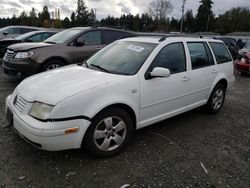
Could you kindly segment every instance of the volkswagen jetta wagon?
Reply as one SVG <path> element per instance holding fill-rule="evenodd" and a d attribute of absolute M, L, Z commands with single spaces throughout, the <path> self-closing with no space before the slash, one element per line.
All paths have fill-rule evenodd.
<path fill-rule="evenodd" d="M 220 111 L 224 102 L 226 91 L 233 83 L 235 79 L 233 72 L 233 60 L 228 50 L 222 41 L 211 39 L 185 38 L 178 37 L 137 37 L 119 40 L 104 48 L 81 65 L 72 65 L 32 76 L 26 79 L 18 85 L 12 94 L 6 98 L 6 110 L 7 118 L 19 135 L 34 146 L 46 150 L 61 150 L 85 147 L 93 154 L 103 157 L 111 156 L 121 152 L 131 139 L 134 131 L 147 126 L 204 105 L 209 113 L 216 113 Z"/>

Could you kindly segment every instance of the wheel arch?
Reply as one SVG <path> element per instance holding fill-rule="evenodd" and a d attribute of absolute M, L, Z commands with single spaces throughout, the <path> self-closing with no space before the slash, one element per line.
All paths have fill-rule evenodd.
<path fill-rule="evenodd" d="M 50 57 L 44 60 L 42 64 L 41 62 L 41 67 L 39 68 L 41 68 L 47 63 L 50 61 L 54 60 L 58 60 L 62 62 L 66 65 L 68 65 L 69 64 L 67 60 L 65 58 L 58 56 L 52 56 L 54 57 Z"/>
<path fill-rule="evenodd" d="M 110 109 L 111 108 L 117 107 L 122 109 L 126 111 L 131 117 L 133 122 L 133 126 L 134 130 L 136 129 L 137 121 L 136 113 L 135 112 L 132 107 L 126 104 L 122 103 L 114 103 L 116 104 L 111 104 L 103 108 L 95 114 L 93 118 L 90 119 L 93 119 L 94 118 L 103 111 L 106 110 Z"/>

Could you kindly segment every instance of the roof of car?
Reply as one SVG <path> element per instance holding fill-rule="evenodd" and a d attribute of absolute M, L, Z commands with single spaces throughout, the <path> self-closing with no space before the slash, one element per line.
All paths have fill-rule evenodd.
<path fill-rule="evenodd" d="M 26 28 L 39 29 L 37 30 L 42 29 L 44 28 L 41 28 L 37 27 L 25 26 L 18 25 L 15 25 L 11 26 L 7 26 L 0 29 L 9 28 Z"/>
<path fill-rule="evenodd" d="M 115 28 L 107 27 L 98 26 L 94 26 L 92 27 L 75 27 L 68 29 L 71 30 L 90 30 L 95 29 L 100 30 L 98 29 L 103 30 L 110 30 L 124 32 L 128 33 L 135 34 L 135 32 L 131 31 L 124 30 Z"/>

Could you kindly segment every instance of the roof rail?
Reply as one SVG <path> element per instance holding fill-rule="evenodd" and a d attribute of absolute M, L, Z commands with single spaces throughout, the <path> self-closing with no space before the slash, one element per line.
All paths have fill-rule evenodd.
<path fill-rule="evenodd" d="M 196 38 L 198 37 L 194 35 L 180 34 L 170 34 L 168 35 L 162 36 L 159 40 L 159 42 L 161 42 L 165 40 L 166 38 L 173 37 L 191 37 Z"/>
<path fill-rule="evenodd" d="M 161 42 L 165 40 L 166 38 L 173 37 L 185 37 L 198 38 L 202 38 L 200 39 L 205 38 L 207 37 L 200 35 L 186 34 L 177 34 L 179 35 L 173 34 L 169 34 L 171 35 L 166 35 L 161 37 L 159 40 L 159 42 Z"/>

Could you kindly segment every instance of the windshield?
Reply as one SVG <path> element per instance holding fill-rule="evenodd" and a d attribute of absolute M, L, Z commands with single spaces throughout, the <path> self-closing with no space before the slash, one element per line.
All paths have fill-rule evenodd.
<path fill-rule="evenodd" d="M 64 43 L 68 40 L 70 39 L 74 36 L 78 34 L 84 30 L 82 29 L 69 29 L 71 30 L 66 30 L 54 35 L 43 42 L 48 43 L 53 43 L 57 44 Z"/>
<path fill-rule="evenodd" d="M 24 40 L 28 38 L 37 33 L 36 31 L 34 32 L 29 32 L 25 34 L 15 37 L 16 40 Z"/>
<path fill-rule="evenodd" d="M 136 73 L 140 68 L 151 53 L 153 50 L 157 45 L 157 44 L 138 42 L 119 41 L 112 44 L 105 48 L 101 51 L 97 53 L 89 59 L 85 65 L 86 66 L 91 68 L 98 69 L 103 71 L 112 73 L 117 74 L 128 75 L 132 75 Z"/>

